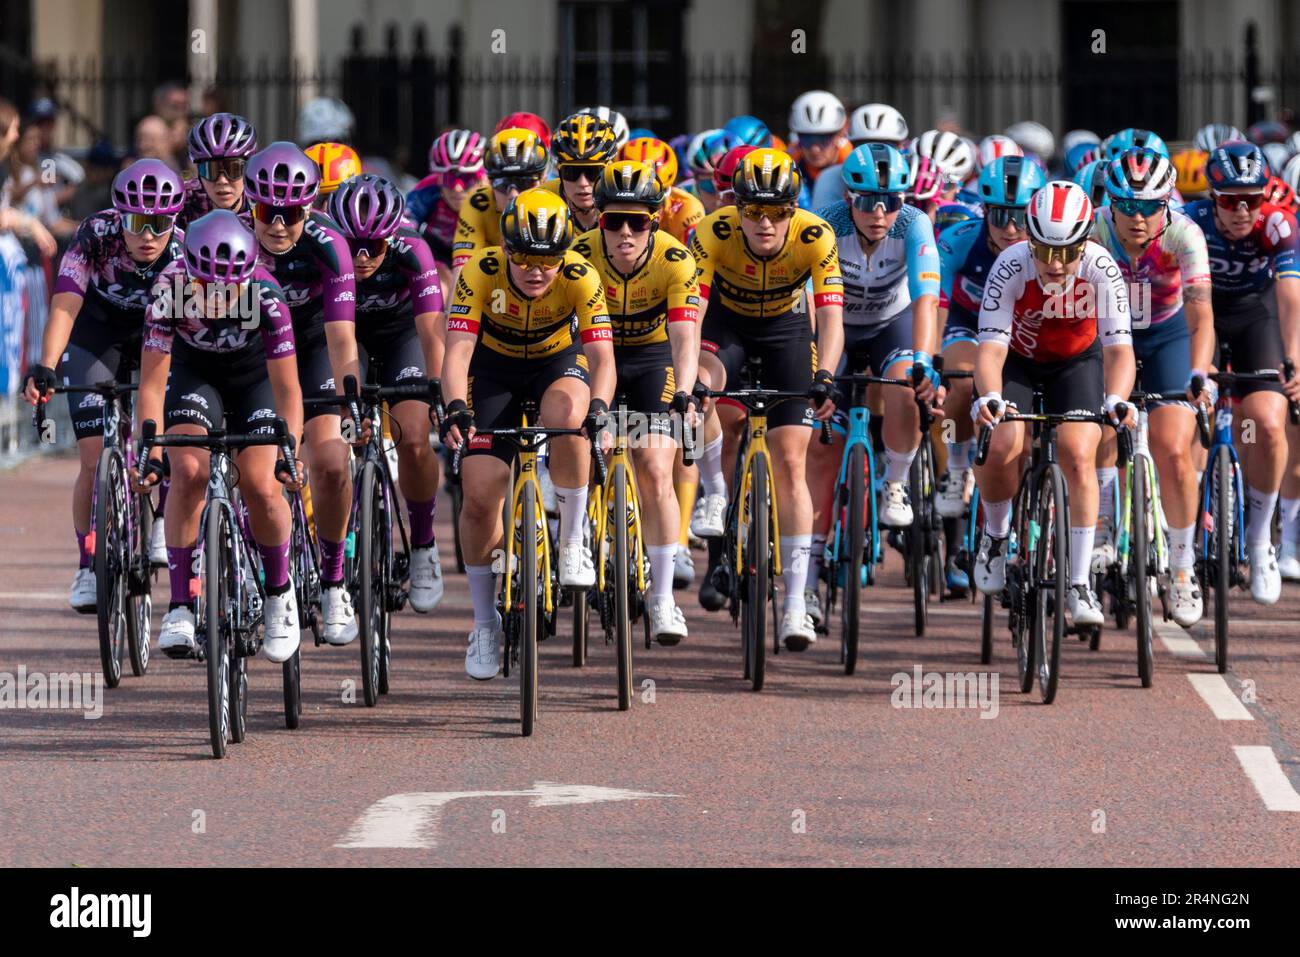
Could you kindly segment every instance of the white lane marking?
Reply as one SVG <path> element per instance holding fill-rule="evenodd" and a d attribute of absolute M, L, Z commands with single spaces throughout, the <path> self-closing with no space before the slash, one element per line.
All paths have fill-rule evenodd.
<path fill-rule="evenodd" d="M 531 797 L 530 807 L 547 807 L 605 802 L 677 797 L 681 795 L 643 792 L 589 785 L 567 785 L 553 782 L 537 781 L 531 789 L 514 791 L 411 792 L 391 795 L 371 805 L 353 824 L 335 847 L 342 848 L 382 847 L 387 848 L 421 848 L 436 846 L 442 807 L 457 799 L 492 797 Z"/>
<path fill-rule="evenodd" d="M 1232 691 L 1223 676 L 1217 673 L 1193 673 L 1186 676 L 1218 720 L 1253 720 L 1253 716 Z"/>
<path fill-rule="evenodd" d="M 1154 631 L 1168 651 L 1177 656 L 1206 658 L 1206 653 L 1194 639 L 1180 627 L 1169 622 L 1157 621 L 1154 625 Z"/>
<path fill-rule="evenodd" d="M 19 601 L 23 600 L 46 601 L 66 601 L 66 594 L 57 592 L 0 592 L 0 600 L 10 600 Z"/>
<path fill-rule="evenodd" d="M 1271 747 L 1267 746 L 1234 746 L 1234 750 L 1245 772 L 1268 810 L 1300 812 L 1300 796 L 1284 772 Z"/>

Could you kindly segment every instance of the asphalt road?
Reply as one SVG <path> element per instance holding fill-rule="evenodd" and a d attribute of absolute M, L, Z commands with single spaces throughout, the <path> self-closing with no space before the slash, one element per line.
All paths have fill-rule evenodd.
<path fill-rule="evenodd" d="M 932 609 L 930 634 L 917 639 L 896 555 L 863 599 L 864 646 L 857 674 L 843 675 L 836 640 L 769 660 L 767 688 L 755 695 L 742 680 L 739 640 L 729 618 L 701 611 L 692 592 L 679 592 L 692 634 L 677 648 L 636 648 L 634 708 L 618 713 L 612 648 L 595 642 L 587 669 L 573 669 L 566 634 L 542 645 L 541 719 L 531 740 L 519 737 L 517 681 L 471 682 L 462 669 L 470 606 L 463 578 L 453 573 L 447 508 L 438 516 L 448 593 L 435 613 L 395 618 L 393 691 L 371 710 L 360 703 L 358 647 L 303 649 L 303 726 L 294 732 L 283 727 L 279 666 L 253 661 L 248 739 L 221 762 L 209 755 L 203 666 L 155 656 L 148 674 L 103 693 L 102 717 L 88 721 L 81 710 L 0 709 L 0 864 L 65 866 L 324 865 L 993 865 L 1293 866 L 1300 857 L 1300 588 L 1287 585 L 1281 604 L 1263 609 L 1238 592 L 1233 609 L 1233 658 L 1227 676 L 1214 674 L 1210 630 L 1161 626 L 1154 688 L 1138 684 L 1133 635 L 1107 631 L 1098 653 L 1073 640 L 1064 650 L 1061 692 L 1051 707 L 1016 691 L 1013 649 L 1000 630 L 983 707 L 897 708 L 902 681 L 920 673 L 979 673 L 977 606 L 950 602 Z M 0 677 L 100 670 L 94 621 L 65 605 L 76 553 L 67 512 L 74 462 L 39 458 L 0 475 Z M 165 574 L 154 588 L 159 608 L 165 604 Z"/>

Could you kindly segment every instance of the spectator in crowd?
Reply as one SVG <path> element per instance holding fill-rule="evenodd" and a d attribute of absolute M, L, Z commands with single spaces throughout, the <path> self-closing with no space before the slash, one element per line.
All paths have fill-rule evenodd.
<path fill-rule="evenodd" d="M 172 145 L 171 132 L 166 121 L 162 117 L 152 114 L 142 118 L 136 125 L 134 135 L 134 155 L 129 159 L 152 158 L 159 159 L 178 171 L 182 169 Z"/>
<path fill-rule="evenodd" d="M 92 146 L 86 157 L 84 178 L 67 205 L 67 215 L 74 220 L 83 220 L 94 213 L 107 208 L 111 205 L 110 189 L 113 178 L 121 167 L 121 153 L 106 141 L 101 141 Z"/>
<path fill-rule="evenodd" d="M 208 116 L 221 112 L 231 112 L 230 106 L 217 86 L 211 86 L 202 91 L 199 116 Z"/>
<path fill-rule="evenodd" d="M 53 160 L 42 160 L 39 150 L 41 135 L 37 125 L 30 123 L 20 129 L 19 138 L 10 152 L 10 200 L 14 206 L 36 219 L 56 237 L 70 236 L 76 229 L 77 223 L 63 216 L 59 199 L 62 188 L 59 183 Z"/>
<path fill-rule="evenodd" d="M 47 178 L 50 171 L 54 173 L 56 184 L 56 203 L 61 208 L 66 207 L 85 175 L 82 166 L 70 156 L 56 148 L 55 141 L 56 129 L 59 112 L 57 105 L 49 97 L 43 97 L 35 102 L 29 110 L 26 122 L 35 129 L 38 143 L 37 147 L 43 178 Z M 52 161 L 52 165 L 47 165 L 46 161 Z"/>
<path fill-rule="evenodd" d="M 186 87 L 176 81 L 166 81 L 153 91 L 152 102 L 154 113 L 166 123 L 170 132 L 170 149 L 173 156 L 179 158 L 187 157 L 187 138 L 190 125 L 190 108 L 189 93 Z"/>
<path fill-rule="evenodd" d="M 11 205 L 12 181 L 10 174 L 10 159 L 20 135 L 20 121 L 18 111 L 8 100 L 0 98 L 0 231 L 9 231 L 34 243 L 43 255 L 53 257 L 57 250 L 57 243 L 53 236 L 39 220 Z"/>

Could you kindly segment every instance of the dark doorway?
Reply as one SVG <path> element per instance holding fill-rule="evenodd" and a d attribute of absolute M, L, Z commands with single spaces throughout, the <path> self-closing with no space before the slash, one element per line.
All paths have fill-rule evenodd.
<path fill-rule="evenodd" d="M 1094 2 L 1088 0 L 1067 0 L 1062 4 L 1061 75 L 1064 88 L 1064 128 L 1089 128 L 1103 136 L 1126 127 L 1150 129 L 1169 139 L 1178 135 L 1179 99 L 1179 3 L 1175 0 L 1144 2 Z M 1104 38 L 1105 52 L 1093 52 Z"/>

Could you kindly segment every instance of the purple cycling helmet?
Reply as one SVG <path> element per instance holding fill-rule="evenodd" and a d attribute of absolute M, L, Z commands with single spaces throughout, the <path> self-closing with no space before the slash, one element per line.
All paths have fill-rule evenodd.
<path fill-rule="evenodd" d="M 258 264 L 258 244 L 253 234 L 240 220 L 237 215 L 227 210 L 214 210 L 192 222 L 186 232 L 184 242 L 185 261 L 188 274 L 193 278 L 211 282 L 215 281 L 239 283 L 249 280 Z"/>
<path fill-rule="evenodd" d="M 406 203 L 399 190 L 387 180 L 374 174 L 361 174 L 344 182 L 331 197 L 328 208 L 329 214 L 346 236 L 358 239 L 388 239 L 395 233 L 401 223 Z"/>
<path fill-rule="evenodd" d="M 191 129 L 188 135 L 188 149 L 191 160 L 197 162 L 210 159 L 228 158 L 247 158 L 257 150 L 256 130 L 248 120 L 236 114 L 223 112 L 213 114 L 198 121 Z"/>
<path fill-rule="evenodd" d="M 245 193 L 254 202 L 276 207 L 310 206 L 317 194 L 320 177 L 319 167 L 302 149 L 289 141 L 276 141 L 252 156 L 248 162 L 245 173 Z"/>
<path fill-rule="evenodd" d="M 184 205 L 184 185 L 179 175 L 162 161 L 155 159 L 141 159 L 133 163 L 115 176 L 111 190 L 113 207 L 120 213 L 135 213 L 149 215 L 168 215 L 178 213 Z"/>

